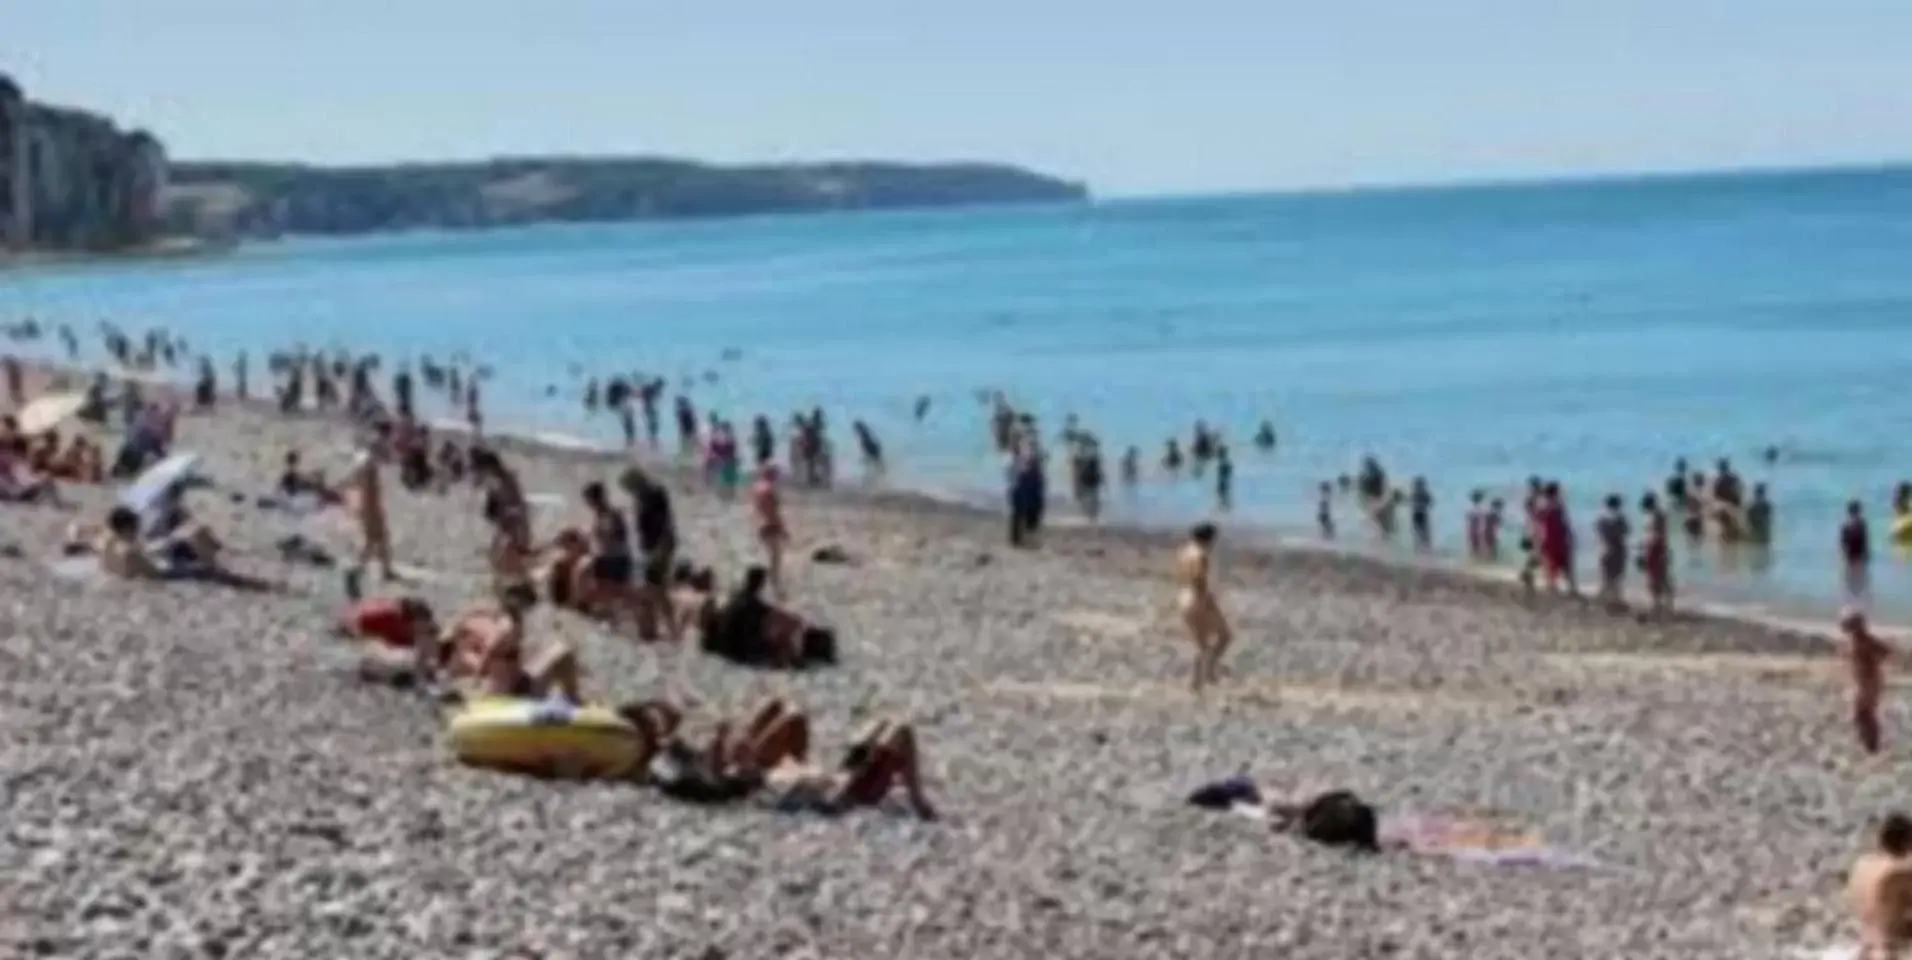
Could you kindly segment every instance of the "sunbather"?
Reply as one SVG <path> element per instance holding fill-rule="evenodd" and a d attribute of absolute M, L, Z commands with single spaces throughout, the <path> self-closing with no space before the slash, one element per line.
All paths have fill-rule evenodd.
<path fill-rule="evenodd" d="M 466 610 L 448 624 L 438 640 L 444 646 L 437 656 L 445 661 L 451 675 L 467 692 L 498 696 L 545 696 L 557 692 L 574 703 L 581 702 L 579 669 L 575 650 L 555 641 L 534 657 L 526 657 L 524 632 L 525 616 L 536 603 L 536 594 L 529 584 L 515 584 L 502 589 L 496 603 L 482 602 Z"/>
<path fill-rule="evenodd" d="M 798 615 L 768 602 L 762 595 L 769 581 L 768 571 L 762 566 L 751 566 L 736 590 L 701 621 L 702 645 L 706 651 L 738 663 L 793 668 L 808 664 L 833 662 L 835 658 L 835 636 L 829 629 L 811 624 Z"/>

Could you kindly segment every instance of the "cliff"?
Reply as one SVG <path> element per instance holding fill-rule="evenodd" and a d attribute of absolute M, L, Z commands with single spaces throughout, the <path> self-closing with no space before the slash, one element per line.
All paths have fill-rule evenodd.
<path fill-rule="evenodd" d="M 161 223 L 159 199 L 167 178 L 163 146 L 145 131 L 122 131 L 110 119 L 97 114 L 32 102 L 12 79 L 0 73 L 0 250 L 113 250 L 146 245 L 156 239 Z"/>
<path fill-rule="evenodd" d="M 171 228 L 200 235 L 344 234 L 413 228 L 461 228 L 548 221 L 597 221 L 728 216 L 744 214 L 1083 200 L 1088 191 L 1081 185 L 1006 166 L 986 164 L 915 165 L 860 162 L 725 167 L 666 158 L 508 158 L 482 162 L 334 168 L 265 163 L 183 162 L 172 165 L 164 209 Z"/>

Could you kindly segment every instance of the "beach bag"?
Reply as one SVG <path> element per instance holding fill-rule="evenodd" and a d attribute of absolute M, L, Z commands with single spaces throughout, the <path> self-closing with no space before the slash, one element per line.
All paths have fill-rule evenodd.
<path fill-rule="evenodd" d="M 834 631 L 829 628 L 812 626 L 804 629 L 801 639 L 801 662 L 806 665 L 833 665 L 837 663 L 837 646 Z"/>
<path fill-rule="evenodd" d="M 1322 845 L 1344 847 L 1371 852 L 1379 849 L 1378 816 L 1374 808 L 1350 791 L 1342 790 L 1318 795 L 1303 807 L 1294 827 L 1304 837 Z"/>

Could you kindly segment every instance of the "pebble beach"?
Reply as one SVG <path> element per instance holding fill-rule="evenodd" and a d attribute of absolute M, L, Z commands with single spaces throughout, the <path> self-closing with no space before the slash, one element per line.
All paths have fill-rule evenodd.
<path fill-rule="evenodd" d="M 826 756 L 871 715 L 905 717 L 918 727 L 938 823 L 875 811 L 829 820 L 679 806 L 635 786 L 547 782 L 458 767 L 443 746 L 437 707 L 349 676 L 327 627 L 341 600 L 337 571 L 286 565 L 270 547 L 292 521 L 225 496 L 266 491 L 287 448 L 336 473 L 352 444 L 344 425 L 231 407 L 182 420 L 178 448 L 198 451 L 218 488 L 191 501 L 233 548 L 232 567 L 287 583 L 283 593 L 244 593 L 201 585 L 104 582 L 57 569 L 52 550 L 68 522 L 101 514 L 111 490 L 66 487 L 80 510 L 0 506 L 0 538 L 20 548 L 0 563 L 0 955 L 77 957 L 685 957 L 689 958 L 1778 957 L 1851 939 L 1841 899 L 1844 869 L 1875 818 L 1897 804 L 1904 689 L 1890 691 L 1886 755 L 1867 760 L 1851 741 L 1842 671 L 1829 639 L 1718 617 L 1647 623 L 1570 601 L 1524 600 L 1512 585 L 1309 550 L 1221 548 L 1221 593 L 1238 634 L 1221 685 L 1198 697 L 1187 690 L 1188 649 L 1168 610 L 1171 539 L 1130 529 L 1053 530 L 1038 551 L 1006 549 L 999 516 L 895 494 L 793 492 L 791 604 L 839 631 L 843 664 L 797 676 L 739 669 L 685 648 L 630 643 L 569 616 L 540 610 L 533 629 L 579 646 L 594 696 L 695 702 L 702 722 L 778 694 L 811 713 Z M 1503 868 L 1402 854 L 1352 856 L 1272 832 L 1264 823 L 1184 806 L 1189 789 L 1246 767 L 1267 792 L 1290 797 L 1348 787 L 1388 812 L 1469 815 L 1517 825 L 1599 863 L 1592 869 Z M 394 541 L 413 590 L 451 611 L 484 590 L 486 532 L 470 490 L 415 495 L 389 485 Z M 731 577 L 757 555 L 745 509 L 679 478 L 671 483 L 685 552 Z M 578 515 L 577 488 L 615 473 L 616 460 L 578 451 L 508 445 L 545 528 Z M 841 547 L 849 564 L 808 562 L 823 545 Z"/>

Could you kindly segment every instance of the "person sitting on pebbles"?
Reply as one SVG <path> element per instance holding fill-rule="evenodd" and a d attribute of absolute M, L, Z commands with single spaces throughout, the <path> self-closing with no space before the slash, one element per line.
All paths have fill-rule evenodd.
<path fill-rule="evenodd" d="M 451 620 L 439 638 L 451 677 L 468 694 L 514 697 L 545 697 L 557 692 L 573 703 L 580 703 L 580 672 L 575 651 L 556 641 L 534 658 L 525 657 L 525 616 L 537 603 L 536 593 L 528 583 L 506 586 L 495 603 L 480 602 Z"/>
<path fill-rule="evenodd" d="M 17 503 L 46 503 L 58 505 L 60 500 L 52 478 L 31 469 L 19 451 L 25 444 L 0 442 L 0 502 Z"/>
<path fill-rule="evenodd" d="M 706 652 L 740 664 L 767 665 L 787 669 L 813 663 L 827 663 L 835 661 L 835 635 L 828 628 L 812 625 L 797 615 L 767 601 L 763 596 L 770 575 L 764 566 L 750 566 L 740 584 L 724 602 L 713 609 L 700 621 L 701 645 Z"/>
<path fill-rule="evenodd" d="M 1878 830 L 1875 848 L 1860 855 L 1850 870 L 1847 890 L 1849 903 L 1860 929 L 1861 946 L 1856 960 L 1889 960 L 1905 956 L 1912 947 L 1912 818 L 1896 812 L 1885 817 Z"/>
<path fill-rule="evenodd" d="M 104 528 L 95 535 L 82 525 L 69 531 L 69 539 L 82 538 L 93 542 L 69 542 L 67 553 L 96 552 L 101 570 L 111 576 L 130 579 L 191 580 L 250 590 L 276 590 L 272 583 L 228 570 L 219 563 L 220 544 L 207 528 L 196 524 L 183 528 L 174 535 L 156 540 L 142 538 L 142 523 L 138 513 L 122 505 L 110 511 Z"/>
<path fill-rule="evenodd" d="M 362 645 L 366 656 L 360 662 L 361 676 L 398 680 L 428 680 L 437 675 L 442 665 L 436 659 L 443 650 L 436 641 L 441 632 L 432 607 L 421 598 L 413 596 L 361 596 L 361 571 L 348 571 L 346 575 L 347 604 L 334 621 L 333 630 L 338 636 Z M 413 654 L 408 662 L 402 662 L 400 655 Z"/>

